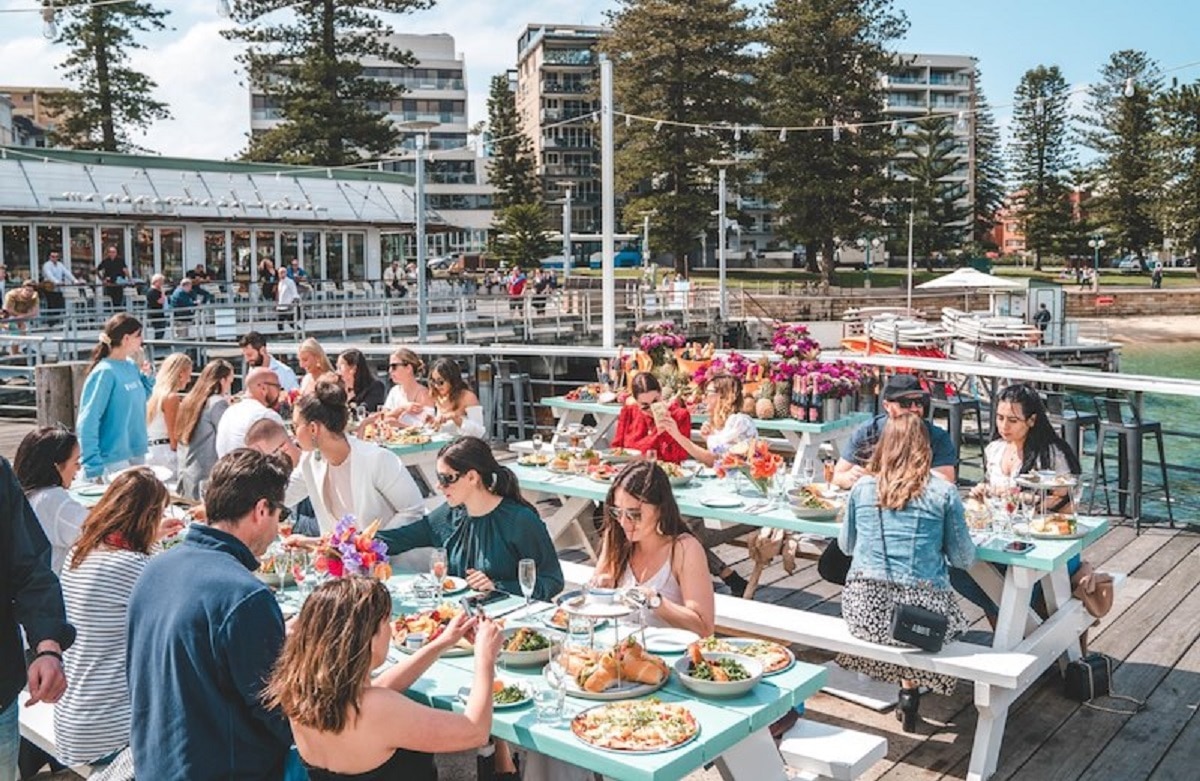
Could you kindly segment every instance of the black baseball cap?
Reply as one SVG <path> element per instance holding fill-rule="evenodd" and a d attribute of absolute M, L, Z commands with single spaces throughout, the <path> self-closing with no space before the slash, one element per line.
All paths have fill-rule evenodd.
<path fill-rule="evenodd" d="M 922 387 L 917 376 L 912 374 L 894 374 L 886 381 L 883 396 L 886 401 L 894 401 L 901 398 L 918 396 L 925 397 L 929 395 L 927 390 Z"/>

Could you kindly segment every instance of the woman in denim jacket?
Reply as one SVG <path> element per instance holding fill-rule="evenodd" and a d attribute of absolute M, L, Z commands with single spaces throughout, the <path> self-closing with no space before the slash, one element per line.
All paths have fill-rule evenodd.
<path fill-rule="evenodd" d="M 931 471 L 932 453 L 928 433 L 920 417 L 907 415 L 889 420 L 867 467 L 867 474 L 855 484 L 849 496 L 839 542 L 843 550 L 852 552 L 853 560 L 842 595 L 842 612 L 852 635 L 861 640 L 888 645 L 899 645 L 890 637 L 893 606 L 900 603 L 916 605 L 948 617 L 947 643 L 966 630 L 967 624 L 949 582 L 948 566 L 967 568 L 974 559 L 974 549 L 964 517 L 963 506 L 955 486 Z M 902 684 L 896 714 L 907 733 L 917 730 L 920 685 L 945 694 L 952 692 L 956 678 L 841 654 L 837 662 L 846 669 Z"/>

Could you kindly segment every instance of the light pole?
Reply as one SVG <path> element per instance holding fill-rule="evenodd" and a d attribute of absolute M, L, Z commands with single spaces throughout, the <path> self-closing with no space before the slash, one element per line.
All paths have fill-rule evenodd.
<path fill-rule="evenodd" d="M 727 307 L 726 280 L 727 259 L 726 254 L 726 230 L 727 226 L 726 209 L 726 173 L 728 166 L 735 164 L 736 160 L 729 158 L 710 160 L 710 165 L 718 167 L 718 277 L 719 299 L 719 315 L 723 325 L 726 321 L 728 313 Z"/>
<path fill-rule="evenodd" d="M 871 254 L 872 248 L 877 249 L 883 245 L 883 240 L 878 237 L 862 237 L 856 240 L 856 245 L 865 251 L 865 259 L 864 266 L 865 274 L 864 287 L 869 290 L 871 286 Z"/>
<path fill-rule="evenodd" d="M 425 344 L 427 340 L 428 321 L 427 273 L 426 262 L 425 173 L 425 151 L 427 134 L 431 128 L 436 127 L 438 123 L 425 120 L 415 120 L 401 123 L 402 127 L 415 133 L 415 181 L 416 191 L 415 218 L 417 272 L 418 344 Z"/>
<path fill-rule="evenodd" d="M 1099 287 L 1099 257 L 1100 251 L 1106 244 L 1105 239 L 1100 235 L 1096 235 L 1086 243 L 1094 250 L 1094 257 L 1092 287 L 1093 292 L 1097 292 Z"/>
<path fill-rule="evenodd" d="M 915 205 L 915 199 L 909 198 L 910 210 L 908 224 L 907 276 L 907 286 L 906 306 L 910 313 L 912 308 L 913 274 L 913 253 Z"/>
<path fill-rule="evenodd" d="M 651 265 L 651 256 L 649 246 L 650 217 L 658 215 L 657 209 L 651 209 L 643 213 L 642 259 L 643 263 L 643 273 L 649 270 Z"/>
<path fill-rule="evenodd" d="M 569 280 L 572 263 L 572 244 L 571 240 L 572 220 L 572 195 L 571 184 L 567 183 L 565 187 L 565 198 L 562 222 L 562 251 L 564 259 L 564 271 L 563 275 L 564 285 Z"/>

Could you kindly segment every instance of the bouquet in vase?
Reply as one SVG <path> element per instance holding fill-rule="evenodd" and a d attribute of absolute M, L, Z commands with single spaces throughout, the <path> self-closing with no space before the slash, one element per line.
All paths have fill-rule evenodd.
<path fill-rule="evenodd" d="M 372 576 L 385 581 L 392 574 L 387 555 L 387 544 L 374 538 L 380 524 L 377 519 L 364 530 L 359 531 L 353 516 L 345 516 L 338 522 L 330 536 L 322 539 L 315 552 L 314 567 L 318 572 L 326 572 L 333 577 L 352 575 Z"/>
<path fill-rule="evenodd" d="M 719 477 L 724 477 L 728 474 L 737 473 L 745 474 L 755 488 L 763 494 L 767 496 L 772 481 L 783 465 L 783 458 L 779 455 L 771 452 L 769 441 L 754 439 L 733 446 L 718 458 L 713 466 Z"/>

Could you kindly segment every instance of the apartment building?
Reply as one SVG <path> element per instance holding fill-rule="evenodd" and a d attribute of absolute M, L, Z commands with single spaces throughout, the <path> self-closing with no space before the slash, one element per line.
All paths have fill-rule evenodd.
<path fill-rule="evenodd" d="M 415 175 L 415 154 L 417 133 L 427 133 L 426 206 L 432 217 L 440 216 L 449 229 L 431 231 L 427 237 L 428 257 L 464 252 L 480 252 L 486 248 L 487 232 L 493 219 L 492 200 L 493 189 L 487 182 L 485 160 L 469 145 L 468 94 L 463 55 L 455 51 L 455 39 L 447 33 L 423 35 L 398 34 L 388 38 L 392 46 L 411 52 L 418 64 L 410 68 L 370 58 L 363 61 L 364 75 L 404 88 L 404 93 L 389 104 L 375 107 L 388 115 L 389 119 L 403 130 L 406 123 L 433 123 L 427 130 L 408 130 L 402 137 L 395 155 L 405 158 L 385 164 L 385 169 Z M 256 85 L 250 85 L 251 132 L 261 132 L 282 123 L 278 101 Z M 412 259 L 417 252 L 413 234 L 396 235 L 394 248 L 387 259 Z"/>

